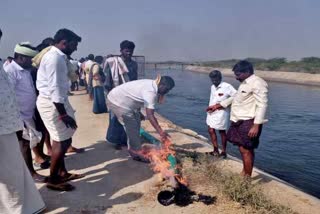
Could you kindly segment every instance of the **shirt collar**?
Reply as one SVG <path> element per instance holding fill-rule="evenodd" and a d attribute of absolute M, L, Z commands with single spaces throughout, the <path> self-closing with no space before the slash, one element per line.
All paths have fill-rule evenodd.
<path fill-rule="evenodd" d="M 256 77 L 255 74 L 252 74 L 252 75 L 248 77 L 248 78 L 243 81 L 248 84 L 248 83 L 252 82 L 255 78 Z"/>
<path fill-rule="evenodd" d="M 218 89 L 222 87 L 223 82 L 222 82 L 216 87 L 213 83 L 213 86 L 216 88 L 214 89 Z"/>
<path fill-rule="evenodd" d="M 52 46 L 52 50 L 56 51 L 57 53 L 63 56 L 66 56 L 66 54 L 64 54 L 61 50 L 54 46 Z"/>

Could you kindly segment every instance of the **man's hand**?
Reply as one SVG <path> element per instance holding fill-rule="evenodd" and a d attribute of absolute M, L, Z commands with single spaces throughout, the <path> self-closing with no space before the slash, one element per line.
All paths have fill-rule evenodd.
<path fill-rule="evenodd" d="M 66 126 L 68 128 L 77 129 L 77 125 L 75 120 L 71 117 L 68 115 L 61 117 L 61 119 Z"/>
<path fill-rule="evenodd" d="M 220 109 L 224 108 L 219 104 L 215 104 L 215 105 L 210 106 L 205 110 L 209 113 L 211 113 L 219 109 Z"/>
<path fill-rule="evenodd" d="M 172 137 L 167 133 L 168 132 L 163 131 L 162 130 L 159 134 L 161 138 L 162 143 L 163 142 L 167 140 L 169 140 L 167 139 Z"/>
<path fill-rule="evenodd" d="M 253 125 L 249 131 L 248 135 L 250 138 L 254 138 L 258 136 L 260 125 L 261 124 L 253 124 Z"/>

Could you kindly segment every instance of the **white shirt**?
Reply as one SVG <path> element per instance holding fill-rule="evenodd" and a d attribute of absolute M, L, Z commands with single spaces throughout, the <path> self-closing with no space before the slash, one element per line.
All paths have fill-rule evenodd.
<path fill-rule="evenodd" d="M 245 120 L 254 119 L 254 124 L 262 124 L 267 121 L 265 118 L 268 102 L 268 86 L 266 82 L 261 78 L 253 74 L 241 83 L 235 96 L 232 102 L 231 109 L 231 115 L 230 120 L 234 122 L 241 120 Z M 223 106 L 227 105 L 231 102 L 227 100 L 220 103 Z"/>
<path fill-rule="evenodd" d="M 155 81 L 147 79 L 142 79 L 144 80 L 139 80 L 128 82 L 116 87 L 110 91 L 107 97 L 109 101 L 118 106 L 128 110 L 138 110 L 143 107 L 151 109 L 154 109 L 156 104 L 158 87 Z"/>
<path fill-rule="evenodd" d="M 231 99 L 235 95 L 237 91 L 235 90 L 233 86 L 225 82 L 221 82 L 217 88 L 215 85 L 212 85 L 211 90 L 209 105 L 210 106 L 217 104 L 227 99 Z M 220 109 L 222 110 L 217 110 L 211 113 L 207 113 L 207 117 L 206 121 L 208 126 L 215 129 L 220 130 L 226 130 L 228 125 L 229 117 L 229 109 Z"/>
<path fill-rule="evenodd" d="M 0 67 L 0 101 L 1 99 L 0 106 L 0 135 L 10 134 L 23 129 L 23 124 L 20 118 L 20 114 L 17 106 L 15 93 L 13 88 L 9 80 L 7 75 L 4 70 Z"/>
<path fill-rule="evenodd" d="M 67 57 L 62 51 L 57 48 L 53 46 L 43 57 L 40 64 L 37 74 L 37 80 L 36 84 L 39 91 L 39 96 L 50 98 L 52 102 L 59 103 L 65 103 L 68 97 L 69 85 L 68 70 L 66 62 Z"/>
<path fill-rule="evenodd" d="M 20 111 L 21 117 L 24 120 L 32 119 L 33 118 L 36 106 L 36 101 L 37 97 L 32 78 L 31 74 L 29 70 L 24 69 L 13 60 L 12 61 L 12 62 L 5 67 L 5 71 L 7 72 L 9 79 L 15 91 L 18 107 Z"/>

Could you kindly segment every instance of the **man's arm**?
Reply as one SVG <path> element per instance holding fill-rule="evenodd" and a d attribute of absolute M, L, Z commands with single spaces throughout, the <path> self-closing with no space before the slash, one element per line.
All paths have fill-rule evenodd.
<path fill-rule="evenodd" d="M 257 124 L 263 124 L 265 119 L 266 109 L 267 111 L 268 99 L 268 87 L 267 83 L 263 82 L 264 83 L 258 82 L 254 88 L 253 91 L 253 95 L 256 102 L 256 109 L 254 123 Z"/>
<path fill-rule="evenodd" d="M 256 102 L 256 110 L 255 115 L 254 124 L 250 130 L 248 134 L 248 136 L 252 138 L 257 137 L 261 124 L 263 124 L 264 123 L 266 111 L 268 103 L 268 87 L 267 83 L 263 82 L 257 82 L 259 83 L 255 84 L 253 91 L 253 95 Z"/>
<path fill-rule="evenodd" d="M 16 75 L 15 71 L 9 71 L 8 73 L 6 69 L 4 69 L 6 72 L 6 76 L 7 74 L 10 83 L 13 87 L 14 89 L 17 83 L 17 73 Z"/>
<path fill-rule="evenodd" d="M 171 136 L 168 134 L 164 131 L 163 131 L 158 122 L 155 116 L 154 115 L 154 109 L 152 109 L 146 108 L 146 113 L 147 117 L 151 124 L 155 129 L 160 136 L 162 141 L 168 140 L 166 139 Z"/>
<path fill-rule="evenodd" d="M 62 90 L 61 82 L 64 82 L 64 78 L 66 78 L 67 74 L 67 66 L 65 60 L 57 58 L 52 58 L 48 64 L 47 67 L 48 75 L 48 87 L 51 94 L 51 99 L 60 115 L 59 119 L 63 121 L 66 126 L 71 128 L 76 129 L 77 127 L 76 123 L 73 118 L 68 115 L 66 111 L 64 106 L 65 98 L 63 94 L 62 93 L 63 88 Z"/>

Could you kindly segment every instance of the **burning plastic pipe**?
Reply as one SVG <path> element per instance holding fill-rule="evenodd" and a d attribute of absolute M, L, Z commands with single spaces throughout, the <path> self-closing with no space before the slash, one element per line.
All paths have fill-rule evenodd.
<path fill-rule="evenodd" d="M 155 145 L 156 145 L 156 147 L 150 148 L 147 153 L 143 154 L 145 156 L 150 160 L 152 165 L 155 172 L 159 172 L 163 177 L 169 180 L 171 185 L 174 187 L 177 185 L 176 181 L 177 181 L 185 185 L 187 185 L 187 181 L 183 178 L 179 172 L 177 162 L 175 157 L 175 153 L 172 149 L 171 147 L 172 145 L 171 141 L 167 140 L 166 142 L 160 143 L 158 140 L 141 128 L 140 131 L 140 135 L 142 136 L 148 141 Z"/>

